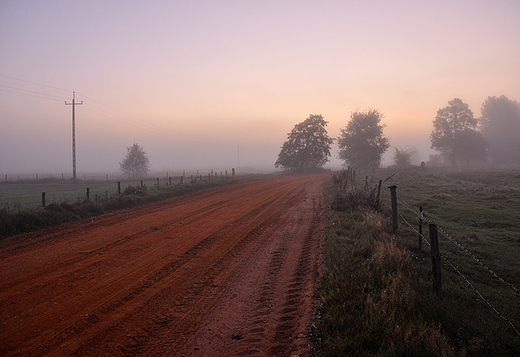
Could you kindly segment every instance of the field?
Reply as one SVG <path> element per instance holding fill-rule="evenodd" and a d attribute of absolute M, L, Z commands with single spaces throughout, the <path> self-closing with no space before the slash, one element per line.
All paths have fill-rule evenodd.
<path fill-rule="evenodd" d="M 327 211 L 325 246 L 325 270 L 318 291 L 321 301 L 316 314 L 311 336 L 318 356 L 351 356 L 366 355 L 389 356 L 413 355 L 450 356 L 520 356 L 520 273 L 520 170 L 490 171 L 465 171 L 459 170 L 411 169 L 400 171 L 379 171 L 375 173 L 358 173 L 358 177 L 369 177 L 369 187 L 395 173 L 382 188 L 382 207 L 379 213 L 373 209 L 373 199 L 363 195 L 365 182 L 358 179 L 357 186 L 361 191 L 329 184 L 327 188 Z M 430 252 L 427 219 L 438 224 L 442 266 L 442 290 L 437 294 L 433 292 L 432 263 Z M 392 229 L 389 188 L 390 184 L 397 186 L 399 221 L 398 235 L 392 235 Z M 418 216 L 420 205 L 424 210 L 422 250 L 419 250 Z"/>
<path fill-rule="evenodd" d="M 101 353 L 106 345 L 123 355 L 141 355 L 164 352 L 160 339 L 166 339 L 170 347 L 189 355 L 234 354 L 280 355 L 304 353 L 309 336 L 311 356 L 520 356 L 520 170 L 477 170 L 417 169 L 357 173 L 356 185 L 337 186 L 326 175 L 310 179 L 295 177 L 235 183 L 199 193 L 192 197 L 210 197 L 211 192 L 220 193 L 200 206 L 189 196 L 30 234 L 0 241 L 2 285 L 2 321 L 24 320 L 13 335 L 2 325 L 3 339 L 11 343 L 4 352 L 23 351 L 22 340 L 12 340 L 13 336 L 27 330 L 25 340 L 43 344 L 36 351 L 42 355 L 55 353 L 60 349 L 82 355 Z M 86 301 L 91 292 L 99 309 L 85 304 L 71 320 L 53 321 L 62 329 L 42 343 L 35 326 L 51 316 L 40 312 L 56 303 L 52 310 L 63 320 L 69 308 L 53 294 L 55 290 L 76 301 Z M 442 290 L 434 294 L 428 230 L 431 221 L 438 225 L 442 267 Z M 389 186 L 396 185 L 399 217 L 398 235 L 392 234 Z M 383 185 L 379 210 L 374 209 L 374 196 L 365 195 L 365 175 L 370 189 L 380 180 L 390 177 Z M 154 189 L 152 181 L 146 184 L 153 199 L 172 194 L 179 185 Z M 165 283 L 173 284 L 196 305 L 183 305 L 187 300 L 167 289 Z M 174 321 L 186 321 L 199 327 L 179 333 Z M 188 237 L 202 229 L 207 232 L 186 246 L 178 236 Z M 167 309 L 159 302 L 168 299 L 178 301 L 181 310 Z M 30 301 L 41 294 L 42 300 L 31 309 L 16 301 Z M 419 207 L 423 208 L 422 236 L 419 250 Z M 212 291 L 220 302 L 212 305 L 203 297 Z M 317 304 L 309 329 L 310 310 L 313 295 Z M 323 267 L 317 269 L 320 243 L 323 248 Z M 96 300 L 113 287 L 117 292 L 103 300 Z M 224 318 L 237 309 L 245 318 Z M 319 270 L 321 280 L 312 296 L 312 288 Z M 134 329 L 137 320 L 148 321 L 140 331 Z M 161 313 L 155 314 L 144 306 L 150 302 Z M 223 193 L 234 191 L 233 187 L 247 190 L 233 193 L 234 200 Z M 126 290 L 117 288 L 119 279 L 131 287 Z M 190 214 L 180 213 L 185 205 L 195 210 Z M 38 276 L 27 274 L 27 268 L 41 271 Z M 161 263 L 155 254 L 163 250 L 173 257 L 161 255 Z M 178 273 L 189 274 L 185 280 L 175 280 Z M 24 261 L 32 255 L 40 257 L 30 264 Z M 325 199 L 319 194 L 325 179 Z M 311 280 L 305 280 L 305 293 L 301 288 L 303 275 Z M 78 337 L 75 332 L 89 336 L 87 341 Z M 198 268 L 206 271 L 203 275 L 194 275 Z M 285 182 L 285 191 L 274 182 Z M 204 260 L 194 260 L 202 251 Z M 121 254 L 129 259 L 124 261 L 116 257 Z M 128 340 L 115 337 L 126 333 Z M 105 316 L 115 325 L 108 327 Z M 116 273 L 114 281 L 106 277 Z M 117 312 L 108 314 L 114 305 Z M 62 266 L 69 272 L 59 273 Z"/>
<path fill-rule="evenodd" d="M 0 184 L 0 238 L 17 234 L 28 232 L 103 214 L 117 210 L 130 208 L 149 203 L 235 182 L 240 180 L 257 178 L 257 176 L 192 176 L 183 177 L 154 179 L 111 181 L 76 181 L 51 179 L 36 181 L 23 181 L 5 182 Z M 45 192 L 45 202 L 43 202 L 42 192 Z"/>
<path fill-rule="evenodd" d="M 121 191 L 130 186 L 136 187 L 141 185 L 141 180 L 143 185 L 151 189 L 157 187 L 157 178 L 135 179 L 130 180 L 126 179 L 116 180 L 79 180 L 75 181 L 69 180 L 62 180 L 54 178 L 48 178 L 37 181 L 33 179 L 31 180 L 10 181 L 0 183 L 0 208 L 8 206 L 10 210 L 17 211 L 42 206 L 42 192 L 45 192 L 46 200 L 46 204 L 67 202 L 65 203 L 71 203 L 85 200 L 88 187 L 91 200 L 95 200 L 97 194 L 98 199 L 104 201 L 118 194 L 118 182 L 120 182 Z M 162 176 L 159 181 L 159 187 L 165 187 L 169 185 L 169 180 Z M 172 185 L 180 185 L 180 176 L 176 177 L 172 177 Z M 184 177 L 183 182 L 190 183 L 191 176 Z M 202 180 L 207 181 L 209 180 L 207 176 L 203 176 Z M 197 181 L 201 181 L 199 177 L 194 177 Z M 222 179 L 220 176 L 215 179 Z"/>

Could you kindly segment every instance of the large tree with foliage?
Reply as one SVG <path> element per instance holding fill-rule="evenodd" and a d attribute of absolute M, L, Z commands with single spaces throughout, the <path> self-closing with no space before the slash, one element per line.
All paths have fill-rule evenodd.
<path fill-rule="evenodd" d="M 362 168 L 375 168 L 379 167 L 383 155 L 390 146 L 389 139 L 383 136 L 383 130 L 386 125 L 381 123 L 381 119 L 385 116 L 376 109 L 370 109 L 363 112 L 357 111 L 352 113 L 350 120 L 345 128 L 341 129 L 341 134 L 338 138 L 339 153 L 338 158 L 344 161 L 346 165 Z"/>
<path fill-rule="evenodd" d="M 488 97 L 484 102 L 481 109 L 480 129 L 484 137 L 489 144 L 489 154 L 493 162 L 500 163 L 520 163 L 520 103 L 503 96 L 497 97 Z"/>
<path fill-rule="evenodd" d="M 325 121 L 322 115 L 311 115 L 304 121 L 295 125 L 291 132 L 287 134 L 287 139 L 284 143 L 278 156 L 275 166 L 288 170 L 304 171 L 322 168 L 329 159 L 333 139 L 329 137 L 326 129 L 327 121 Z"/>
<path fill-rule="evenodd" d="M 136 143 L 134 143 L 131 147 L 127 147 L 127 155 L 120 164 L 120 169 L 123 173 L 133 177 L 141 177 L 146 175 L 150 170 L 150 165 L 149 160 L 146 153 L 141 146 Z"/>
<path fill-rule="evenodd" d="M 433 129 L 430 136 L 431 142 L 431 148 L 440 152 L 451 164 L 455 164 L 459 161 L 469 162 L 475 160 L 485 160 L 487 155 L 486 151 L 487 145 L 480 132 L 476 131 L 478 121 L 474 116 L 468 105 L 458 98 L 456 98 L 448 102 L 448 106 L 438 110 L 437 115 L 433 123 Z"/>

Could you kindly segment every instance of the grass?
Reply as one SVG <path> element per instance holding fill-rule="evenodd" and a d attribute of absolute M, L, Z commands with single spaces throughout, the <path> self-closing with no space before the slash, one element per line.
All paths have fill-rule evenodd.
<path fill-rule="evenodd" d="M 401 223 L 397 237 L 391 234 L 390 209 L 384 205 L 379 213 L 374 210 L 372 201 L 360 199 L 359 191 L 334 185 L 331 180 L 326 186 L 327 210 L 324 249 L 324 270 L 317 293 L 319 303 L 310 332 L 313 356 L 520 356 L 520 337 L 511 326 L 483 301 L 459 273 L 446 264 L 448 258 L 495 309 L 510 321 L 516 328 L 520 328 L 520 295 L 493 277 L 488 271 L 444 237 L 440 237 L 443 285 L 441 295 L 432 292 L 431 261 L 427 243 L 418 251 L 418 234 Z M 404 209 L 402 201 L 414 207 L 423 206 L 428 217 L 434 217 L 452 237 L 462 244 L 501 277 L 518 288 L 520 284 L 519 209 L 518 172 L 459 172 L 410 170 L 397 172 L 387 184 L 397 186 L 400 212 L 415 226 L 418 222 L 417 217 Z M 382 200 L 390 206 L 388 190 L 384 185 Z M 501 214 L 493 215 L 500 208 Z"/>
<path fill-rule="evenodd" d="M 180 196 L 193 192 L 207 189 L 245 179 L 257 179 L 259 176 L 243 176 L 239 177 L 215 177 L 210 180 L 206 177 L 191 183 L 189 178 L 185 179 L 182 185 L 178 182 L 167 185 L 164 179 L 158 188 L 156 179 L 143 181 L 143 188 L 140 181 L 130 182 L 121 182 L 121 194 L 118 194 L 116 181 L 108 182 L 76 182 L 52 180 L 35 182 L 6 183 L 0 184 L 0 196 L 5 203 L 0 209 L 0 238 L 38 230 L 53 226 L 103 214 L 108 212 L 135 207 L 140 205 Z M 47 207 L 41 207 L 41 192 L 46 192 Z M 90 188 L 90 199 L 86 198 L 86 187 Z M 35 199 L 38 203 L 34 203 Z"/>

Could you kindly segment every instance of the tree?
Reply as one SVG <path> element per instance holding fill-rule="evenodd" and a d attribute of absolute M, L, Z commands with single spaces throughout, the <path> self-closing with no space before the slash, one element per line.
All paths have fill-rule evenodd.
<path fill-rule="evenodd" d="M 405 150 L 401 148 L 394 147 L 394 153 L 393 160 L 395 165 L 400 168 L 405 168 L 411 166 L 411 158 L 415 151 L 416 150 L 412 149 Z"/>
<path fill-rule="evenodd" d="M 476 131 L 478 120 L 473 116 L 473 112 L 469 109 L 468 105 L 458 98 L 456 98 L 448 102 L 448 106 L 438 110 L 437 115 L 433 123 L 433 129 L 430 136 L 431 140 L 431 148 L 441 152 L 446 159 L 453 165 L 460 160 L 468 162 L 472 160 L 485 160 L 486 156 L 486 144 L 480 133 Z"/>
<path fill-rule="evenodd" d="M 514 100 L 510 100 L 503 95 L 499 97 L 488 97 L 484 102 L 481 109 L 480 129 L 484 137 L 489 144 L 489 154 L 494 163 L 519 163 L 520 159 L 520 104 Z"/>
<path fill-rule="evenodd" d="M 357 111 L 351 114 L 351 118 L 346 127 L 341 130 L 341 134 L 338 138 L 339 153 L 338 157 L 344 161 L 345 165 L 349 165 L 361 168 L 375 168 L 379 167 L 383 155 L 390 146 L 389 139 L 383 136 L 383 130 L 386 125 L 380 123 L 384 115 L 375 109 L 370 109 L 363 112 Z"/>
<path fill-rule="evenodd" d="M 123 173 L 133 177 L 141 177 L 147 174 L 150 170 L 150 165 L 149 160 L 146 153 L 141 146 L 135 143 L 131 147 L 127 147 L 127 155 L 120 164 L 120 169 Z"/>
<path fill-rule="evenodd" d="M 488 148 L 488 144 L 481 133 L 475 130 L 467 128 L 456 134 L 454 147 L 459 159 L 469 165 L 471 161 L 486 161 L 488 154 L 487 150 Z"/>
<path fill-rule="evenodd" d="M 333 139 L 329 137 L 325 128 L 328 122 L 324 120 L 323 115 L 311 115 L 304 121 L 295 125 L 291 132 L 287 134 L 287 138 L 282 147 L 274 167 L 281 167 L 287 170 L 307 171 L 323 167 L 329 159 Z"/>

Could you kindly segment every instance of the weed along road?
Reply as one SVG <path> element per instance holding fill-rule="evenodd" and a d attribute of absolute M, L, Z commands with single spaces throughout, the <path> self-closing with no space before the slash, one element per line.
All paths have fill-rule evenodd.
<path fill-rule="evenodd" d="M 171 356 L 280 356 L 303 355 L 307 349 L 306 331 L 311 317 L 312 293 L 318 277 L 318 259 L 323 233 L 323 174 L 241 182 L 128 211 L 120 212 L 0 241 L 0 356 Z"/>

